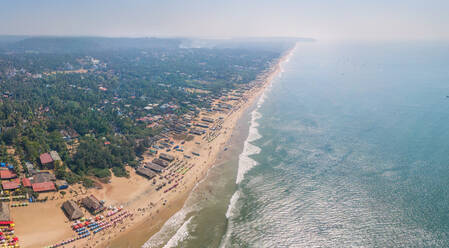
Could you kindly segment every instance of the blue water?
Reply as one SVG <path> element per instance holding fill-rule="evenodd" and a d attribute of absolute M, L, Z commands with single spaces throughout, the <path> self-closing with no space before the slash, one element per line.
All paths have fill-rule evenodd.
<path fill-rule="evenodd" d="M 213 167 L 206 178 L 192 194 L 184 208 L 166 224 L 162 231 L 149 240 L 145 247 L 182 247 L 187 248 L 218 247 L 222 248 L 239 247 L 449 247 L 449 96 L 449 48 L 449 44 L 425 43 L 333 43 L 299 44 L 290 60 L 283 64 L 283 73 L 277 77 L 261 99 L 240 122 L 229 145 L 230 150 L 223 154 L 225 162 Z"/>
<path fill-rule="evenodd" d="M 251 143 L 261 149 L 259 154 L 251 156 L 258 164 L 245 174 L 243 181 L 238 186 L 239 196 L 228 222 L 228 232 L 221 245 L 227 247 L 449 247 L 449 97 L 449 44 L 415 43 L 400 44 L 376 43 L 349 43 L 331 44 L 299 44 L 291 60 L 284 65 L 284 71 L 281 77 L 275 80 L 258 112 L 262 115 L 257 121 L 261 138 Z"/>

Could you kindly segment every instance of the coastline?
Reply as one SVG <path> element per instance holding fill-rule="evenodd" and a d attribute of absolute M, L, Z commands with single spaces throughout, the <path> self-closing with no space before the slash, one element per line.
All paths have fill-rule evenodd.
<path fill-rule="evenodd" d="M 122 224 L 105 232 L 99 233 L 93 237 L 75 242 L 66 247 L 139 247 L 162 228 L 165 222 L 182 209 L 193 190 L 207 176 L 209 169 L 220 163 L 224 159 L 223 152 L 235 130 L 237 124 L 247 110 L 254 105 L 271 82 L 281 71 L 281 64 L 288 59 L 294 48 L 284 53 L 267 73 L 263 74 L 257 85 L 243 93 L 243 97 L 224 118 L 221 130 L 211 141 L 207 142 L 201 137 L 197 137 L 193 140 L 185 144 L 185 152 L 199 151 L 203 156 L 194 157 L 187 161 L 192 167 L 185 175 L 177 188 L 167 193 L 157 191 L 151 181 L 135 174 L 134 170 L 128 167 L 130 178 L 119 178 L 112 176 L 110 184 L 104 184 L 103 188 L 84 190 L 80 195 L 62 196 L 55 195 L 56 200 L 40 204 L 32 209 L 25 209 L 17 211 L 13 214 L 17 220 L 17 233 L 21 233 L 23 244 L 27 247 L 40 247 L 69 238 L 73 235 L 63 213 L 59 209 L 61 203 L 69 198 L 75 198 L 93 194 L 106 201 L 108 205 L 122 205 L 133 214 L 132 218 L 124 220 Z M 51 218 L 59 218 L 58 223 L 45 227 L 39 233 L 35 233 L 35 228 L 48 225 L 44 222 L 30 221 L 29 217 L 41 213 L 41 208 L 47 210 L 42 214 L 52 223 Z M 153 157 L 145 154 L 144 161 L 150 161 Z M 177 159 L 181 158 L 183 154 L 178 154 Z M 214 117 L 219 117 L 216 113 Z"/>
<path fill-rule="evenodd" d="M 101 243 L 96 247 L 139 247 L 144 244 L 147 240 L 159 231 L 168 220 L 182 209 L 191 193 L 200 182 L 206 178 L 210 168 L 223 162 L 223 158 L 219 157 L 233 134 L 237 124 L 247 110 L 255 104 L 278 74 L 282 72 L 281 64 L 289 59 L 294 49 L 293 48 L 285 53 L 280 57 L 275 65 L 264 79 L 262 84 L 244 93 L 249 95 L 244 103 L 240 106 L 238 110 L 232 113 L 223 124 L 223 130 L 228 130 L 220 134 L 221 137 L 208 144 L 215 148 L 204 162 L 204 166 L 199 171 L 200 178 L 189 182 L 183 190 L 172 195 L 174 197 L 166 197 L 169 204 L 159 209 L 152 210 L 157 213 L 157 217 L 150 213 L 134 223 L 134 224 L 118 235 L 112 240 Z"/>

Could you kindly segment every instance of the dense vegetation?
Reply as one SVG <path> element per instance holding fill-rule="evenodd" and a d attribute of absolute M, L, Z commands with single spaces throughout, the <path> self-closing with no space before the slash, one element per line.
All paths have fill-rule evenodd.
<path fill-rule="evenodd" d="M 148 128 L 138 118 L 167 114 L 178 115 L 209 106 L 207 99 L 218 96 L 225 90 L 254 80 L 259 73 L 267 69 L 286 47 L 283 42 L 276 51 L 271 42 L 268 50 L 258 43 L 257 49 L 240 48 L 234 44 L 231 49 L 221 44 L 221 48 L 178 48 L 186 40 L 148 39 L 65 38 L 44 38 L 8 39 L 4 40 L 0 39 L 0 91 L 2 95 L 0 103 L 0 157 L 5 161 L 14 162 L 13 158 L 5 152 L 6 147 L 14 148 L 22 163 L 26 161 L 38 164 L 39 154 L 55 149 L 65 162 L 55 168 L 56 175 L 71 182 L 77 181 L 86 176 L 109 177 L 111 171 L 119 176 L 126 176 L 125 164 L 136 165 L 135 159 L 150 145 L 149 138 L 159 133 L 159 129 Z M 191 91 L 198 88 L 204 91 Z M 73 135 L 66 138 L 68 132 Z M 151 108 L 145 107 L 153 103 Z"/>

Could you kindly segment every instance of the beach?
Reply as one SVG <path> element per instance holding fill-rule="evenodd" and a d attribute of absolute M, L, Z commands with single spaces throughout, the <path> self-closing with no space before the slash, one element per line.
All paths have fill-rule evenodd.
<path fill-rule="evenodd" d="M 231 110 L 223 112 L 200 112 L 200 118 L 206 117 L 215 120 L 214 129 L 201 136 L 194 136 L 193 140 L 187 141 L 183 144 L 184 152 L 172 151 L 168 153 L 176 158 L 173 163 L 185 169 L 181 177 L 173 178 L 174 169 L 168 169 L 155 179 L 156 183 L 136 174 L 132 168 L 127 168 L 130 174 L 129 178 L 112 177 L 109 183 L 102 184 L 100 188 L 86 190 L 78 186 L 71 186 L 75 190 L 64 195 L 57 193 L 46 193 L 51 200 L 44 203 L 36 203 L 24 208 L 17 208 L 12 211 L 12 216 L 16 223 L 16 232 L 21 238 L 21 244 L 25 247 L 42 247 L 72 238 L 74 234 L 70 227 L 70 223 L 61 209 L 62 203 L 69 199 L 80 199 L 91 194 L 106 202 L 106 205 L 123 206 L 132 216 L 125 219 L 113 227 L 88 238 L 77 241 L 67 245 L 64 247 L 139 247 L 161 228 L 166 221 L 180 210 L 191 192 L 200 181 L 206 176 L 209 169 L 215 165 L 222 154 L 230 144 L 228 142 L 237 123 L 248 107 L 252 106 L 272 80 L 280 71 L 280 63 L 287 58 L 290 52 L 288 52 L 268 71 L 261 75 L 259 82 L 244 92 L 238 100 L 227 100 L 228 104 L 233 105 Z M 166 183 L 171 190 L 156 190 L 157 185 L 162 182 Z M 150 161 L 155 157 L 148 152 L 144 156 L 144 162 Z M 183 155 L 195 153 L 199 156 L 191 155 L 189 159 Z"/>

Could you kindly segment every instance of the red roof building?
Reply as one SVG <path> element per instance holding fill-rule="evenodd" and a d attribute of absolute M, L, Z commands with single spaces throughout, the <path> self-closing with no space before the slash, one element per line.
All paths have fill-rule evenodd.
<path fill-rule="evenodd" d="M 23 178 L 22 181 L 23 186 L 26 187 L 30 187 L 31 189 L 32 185 L 31 182 L 29 178 Z"/>
<path fill-rule="evenodd" d="M 56 189 L 53 182 L 43 182 L 41 183 L 36 183 L 32 184 L 33 191 L 37 192 L 41 192 L 56 191 Z"/>
<path fill-rule="evenodd" d="M 15 178 L 18 176 L 15 173 L 9 170 L 0 170 L 0 178 L 3 179 L 10 179 Z"/>
<path fill-rule="evenodd" d="M 54 161 L 50 154 L 48 153 L 44 153 L 40 155 L 40 160 L 42 165 L 53 163 Z"/>
<path fill-rule="evenodd" d="M 2 181 L 2 186 L 3 190 L 11 190 L 19 188 L 20 185 L 16 182 L 12 181 Z"/>

